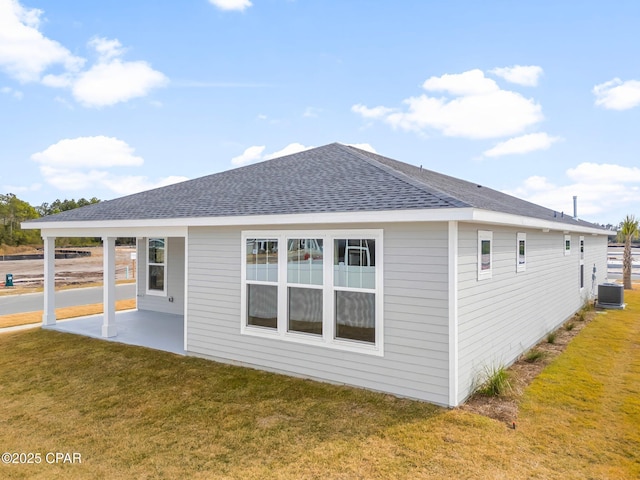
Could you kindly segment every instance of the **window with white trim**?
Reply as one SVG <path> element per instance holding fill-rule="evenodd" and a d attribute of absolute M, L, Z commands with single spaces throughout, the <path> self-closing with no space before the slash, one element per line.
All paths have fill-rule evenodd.
<path fill-rule="evenodd" d="M 251 335 L 277 337 L 287 341 L 329 346 L 333 348 L 382 355 L 382 269 L 380 261 L 382 253 L 382 230 L 337 230 L 333 231 L 309 231 L 243 232 L 242 318 L 241 333 Z"/>
<path fill-rule="evenodd" d="M 148 260 L 147 271 L 147 293 L 153 295 L 166 295 L 167 267 L 166 269 L 167 247 L 166 238 L 148 238 L 147 245 L 147 256 Z"/>
<path fill-rule="evenodd" d="M 246 239 L 245 271 L 247 304 L 247 324 L 264 328 L 277 329 L 278 285 L 278 239 L 255 237 Z"/>
<path fill-rule="evenodd" d="M 564 255 L 567 256 L 571 254 L 571 235 L 565 235 L 564 238 Z"/>
<path fill-rule="evenodd" d="M 517 233 L 517 241 L 516 250 L 517 248 L 516 257 L 516 272 L 524 272 L 526 269 L 526 233 Z"/>
<path fill-rule="evenodd" d="M 478 280 L 487 279 L 492 278 L 492 269 L 493 231 L 478 230 Z"/>

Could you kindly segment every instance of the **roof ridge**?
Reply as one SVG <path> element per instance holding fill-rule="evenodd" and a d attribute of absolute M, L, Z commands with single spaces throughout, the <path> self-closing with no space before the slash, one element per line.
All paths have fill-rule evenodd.
<path fill-rule="evenodd" d="M 356 156 L 362 160 L 375 167 L 414 187 L 418 188 L 426 193 L 433 195 L 444 201 L 450 203 L 455 207 L 471 207 L 472 205 L 462 200 L 433 187 L 429 186 L 423 182 L 412 177 L 388 165 L 382 163 L 364 153 L 365 151 L 355 147 L 335 142 L 335 145 L 348 152 Z M 374 154 L 393 161 L 398 161 L 382 155 Z"/>

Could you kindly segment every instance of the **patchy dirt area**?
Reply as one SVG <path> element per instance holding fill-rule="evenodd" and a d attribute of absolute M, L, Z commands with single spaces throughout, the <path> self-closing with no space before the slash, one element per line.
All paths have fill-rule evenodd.
<path fill-rule="evenodd" d="M 84 247 L 82 248 L 74 248 L 73 250 L 90 252 L 90 256 L 85 256 L 76 258 L 56 259 L 55 264 L 56 287 L 71 285 L 80 285 L 90 283 L 100 283 L 103 279 L 103 247 Z M 25 289 L 36 289 L 42 287 L 44 275 L 44 259 L 37 260 L 18 260 L 0 261 L 0 285 L 4 286 L 6 274 L 13 274 L 13 283 L 16 288 Z M 116 247 L 116 280 L 135 279 L 135 262 L 130 255 L 135 252 L 135 247 Z M 38 253 L 34 251 L 25 253 Z"/>
<path fill-rule="evenodd" d="M 571 341 L 598 313 L 592 310 L 585 312 L 582 316 L 577 314 L 554 332 L 555 336 L 552 343 L 548 341 L 549 336 L 532 348 L 529 352 L 541 352 L 540 357 L 533 361 L 531 356 L 524 354 L 508 369 L 512 387 L 512 391 L 506 394 L 498 396 L 488 396 L 480 394 L 476 394 L 469 398 L 466 403 L 458 408 L 479 414 L 505 423 L 512 428 L 517 425 L 518 409 L 519 400 L 525 389 L 553 359 L 563 352 Z"/>

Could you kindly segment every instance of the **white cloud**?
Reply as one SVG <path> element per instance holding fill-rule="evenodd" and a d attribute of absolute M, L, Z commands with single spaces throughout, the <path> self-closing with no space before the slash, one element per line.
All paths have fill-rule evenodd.
<path fill-rule="evenodd" d="M 242 154 L 231 159 L 231 162 L 233 165 L 240 166 L 253 162 L 257 161 L 262 159 L 262 152 L 265 150 L 266 146 L 251 146 L 245 150 Z"/>
<path fill-rule="evenodd" d="M 520 154 L 528 153 L 539 150 L 546 150 L 554 143 L 560 140 L 560 137 L 554 137 L 550 136 L 546 133 L 533 133 L 509 139 L 499 143 L 482 154 L 486 157 L 497 157 L 505 155 Z"/>
<path fill-rule="evenodd" d="M 146 96 L 153 88 L 165 86 L 168 82 L 167 77 L 159 71 L 153 70 L 146 61 L 124 62 L 119 59 L 113 59 L 108 62 L 96 64 L 89 70 L 80 74 L 73 84 L 72 91 L 74 98 L 84 106 L 93 107 L 100 107 L 112 105 L 138 97 Z"/>
<path fill-rule="evenodd" d="M 113 137 L 95 136 L 93 137 L 80 137 L 72 139 L 64 139 L 50 146 L 43 151 L 33 154 L 31 158 L 42 165 L 52 167 L 84 167 L 89 165 L 103 168 L 117 166 L 140 166 L 145 162 L 142 158 L 133 154 L 134 149 L 125 142 Z"/>
<path fill-rule="evenodd" d="M 596 98 L 595 104 L 607 109 L 618 110 L 626 110 L 640 105 L 640 81 L 634 80 L 623 81 L 618 78 L 594 86 L 592 91 Z"/>
<path fill-rule="evenodd" d="M 0 89 L 0 93 L 6 94 L 11 96 L 18 100 L 20 100 L 24 97 L 22 92 L 9 87 L 3 87 Z"/>
<path fill-rule="evenodd" d="M 84 59 L 75 56 L 58 42 L 47 38 L 38 30 L 42 11 L 37 9 L 28 9 L 19 4 L 17 0 L 0 0 L 0 68 L 14 78 L 21 82 L 36 82 L 47 68 L 56 65 L 61 65 L 68 71 L 77 71 L 84 64 Z"/>
<path fill-rule="evenodd" d="M 360 104 L 356 104 L 351 107 L 352 112 L 359 114 L 365 118 L 372 119 L 377 119 L 382 118 L 396 110 L 394 109 L 381 106 L 370 108 Z"/>
<path fill-rule="evenodd" d="M 640 183 L 640 168 L 636 167 L 628 167 L 612 164 L 599 164 L 586 162 L 580 164 L 576 167 L 567 170 L 567 176 L 571 179 L 577 182 L 590 183 L 602 182 L 625 183 Z"/>
<path fill-rule="evenodd" d="M 210 3 L 216 7 L 222 10 L 229 11 L 235 10 L 239 11 L 243 11 L 247 8 L 252 6 L 252 2 L 249 0 L 209 0 Z"/>
<path fill-rule="evenodd" d="M 455 96 L 466 96 L 488 94 L 498 91 L 500 88 L 494 80 L 486 78 L 481 70 L 476 69 L 458 74 L 445 74 L 440 77 L 431 77 L 423 83 L 423 88 L 428 91 L 443 91 Z"/>
<path fill-rule="evenodd" d="M 90 69 L 82 71 L 86 60 L 76 56 L 58 42 L 47 38 L 38 30 L 42 11 L 37 9 L 28 9 L 22 6 L 15 0 L 0 0 L 0 68 L 21 82 L 40 82 L 45 86 L 57 88 L 70 88 L 76 101 L 87 107 L 99 107 L 111 105 L 147 95 L 152 89 L 166 85 L 169 81 L 164 74 L 155 70 L 145 61 L 124 62 L 121 58 L 126 50 L 118 40 L 96 37 L 88 41 L 88 46 L 97 53 L 97 61 Z M 45 74 L 45 70 L 55 66 L 62 66 L 62 72 Z"/>
<path fill-rule="evenodd" d="M 446 74 L 440 77 L 432 77 L 424 82 L 423 87 L 430 92 L 447 92 L 452 98 L 430 96 L 425 94 L 417 97 L 410 97 L 403 102 L 407 107 L 406 112 L 382 106 L 371 108 L 359 104 L 352 107 L 352 111 L 370 119 L 380 119 L 395 128 L 422 133 L 426 130 L 433 129 L 447 136 L 477 139 L 496 138 L 524 133 L 527 128 L 540 122 L 543 118 L 541 106 L 532 99 L 527 99 L 518 93 L 500 88 L 494 80 L 486 78 L 481 70 L 473 70 L 459 74 Z"/>
<path fill-rule="evenodd" d="M 374 147 L 373 147 L 368 143 L 359 143 L 357 144 L 345 144 L 345 145 L 354 147 L 363 150 L 368 151 L 372 153 L 376 153 L 377 155 L 377 152 Z"/>
<path fill-rule="evenodd" d="M 101 61 L 107 61 L 121 56 L 125 53 L 126 49 L 123 48 L 119 40 L 115 39 L 111 40 L 101 37 L 95 37 L 88 42 L 89 46 L 95 49 L 96 53 L 98 54 Z"/>
<path fill-rule="evenodd" d="M 265 156 L 263 160 L 268 160 L 292 154 L 297 153 L 314 148 L 313 146 L 305 146 L 299 143 L 292 143 L 280 150 Z"/>
<path fill-rule="evenodd" d="M 138 167 L 143 165 L 144 161 L 142 157 L 134 155 L 134 149 L 125 142 L 114 137 L 96 136 L 61 140 L 41 152 L 34 153 L 30 158 L 40 164 L 40 172 L 47 183 L 61 190 L 68 191 L 79 191 L 87 189 L 97 190 L 101 188 L 105 188 L 119 195 L 129 194 L 187 180 L 185 176 L 171 176 L 152 181 L 146 176 L 124 175 L 114 174 L 108 169 L 123 167 Z"/>
<path fill-rule="evenodd" d="M 564 182 L 560 179 L 553 181 L 541 176 L 534 176 L 530 177 L 517 187 L 505 192 L 569 215 L 573 215 L 573 195 L 578 196 L 578 216 L 602 223 L 615 223 L 621 219 L 626 211 L 633 211 L 637 203 L 637 199 L 640 194 L 640 168 L 608 164 L 583 163 L 566 171 L 566 178 Z"/>
<path fill-rule="evenodd" d="M 512 67 L 495 68 L 489 72 L 510 82 L 525 86 L 537 86 L 539 78 L 543 73 L 543 69 L 539 66 L 524 66 L 516 65 Z"/>
<path fill-rule="evenodd" d="M 267 146 L 252 146 L 246 149 L 242 154 L 231 159 L 232 165 L 240 166 L 259 161 L 265 160 L 269 160 L 287 155 L 289 155 L 314 148 L 313 146 L 305 146 L 299 143 L 291 143 L 282 149 L 264 156 L 263 153 Z"/>

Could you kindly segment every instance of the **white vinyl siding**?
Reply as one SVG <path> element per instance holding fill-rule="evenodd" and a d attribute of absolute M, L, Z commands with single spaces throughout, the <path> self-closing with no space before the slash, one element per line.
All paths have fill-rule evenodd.
<path fill-rule="evenodd" d="M 562 232 L 544 232 L 540 230 L 527 230 L 526 235 L 526 275 L 518 274 L 513 267 L 514 251 L 514 239 L 517 235 L 517 230 L 503 227 L 493 229 L 493 274 L 490 280 L 477 281 L 477 225 L 459 223 L 458 272 L 458 317 L 460 402 L 469 395 L 474 381 L 478 379 L 486 367 L 494 365 L 509 365 L 521 354 L 566 320 L 581 306 L 585 299 L 576 272 L 579 267 L 578 255 L 565 256 L 563 252 L 565 236 Z M 606 236 L 587 236 L 585 240 L 585 261 L 587 265 L 597 264 L 596 284 L 606 279 Z"/>
<path fill-rule="evenodd" d="M 330 349 L 326 346 L 284 341 L 280 339 L 241 335 L 241 231 L 256 229 L 194 227 L 189 229 L 188 254 L 190 275 L 188 289 L 187 353 L 198 356 L 337 383 L 343 383 L 428 401 L 443 405 L 448 404 L 448 302 L 447 223 L 374 226 L 383 230 L 384 309 L 383 314 L 384 356 L 376 356 L 355 352 Z M 316 225 L 313 230 L 341 229 L 335 225 Z M 304 227 L 292 226 L 290 230 L 303 231 Z M 362 229 L 373 228 L 363 224 Z"/>

